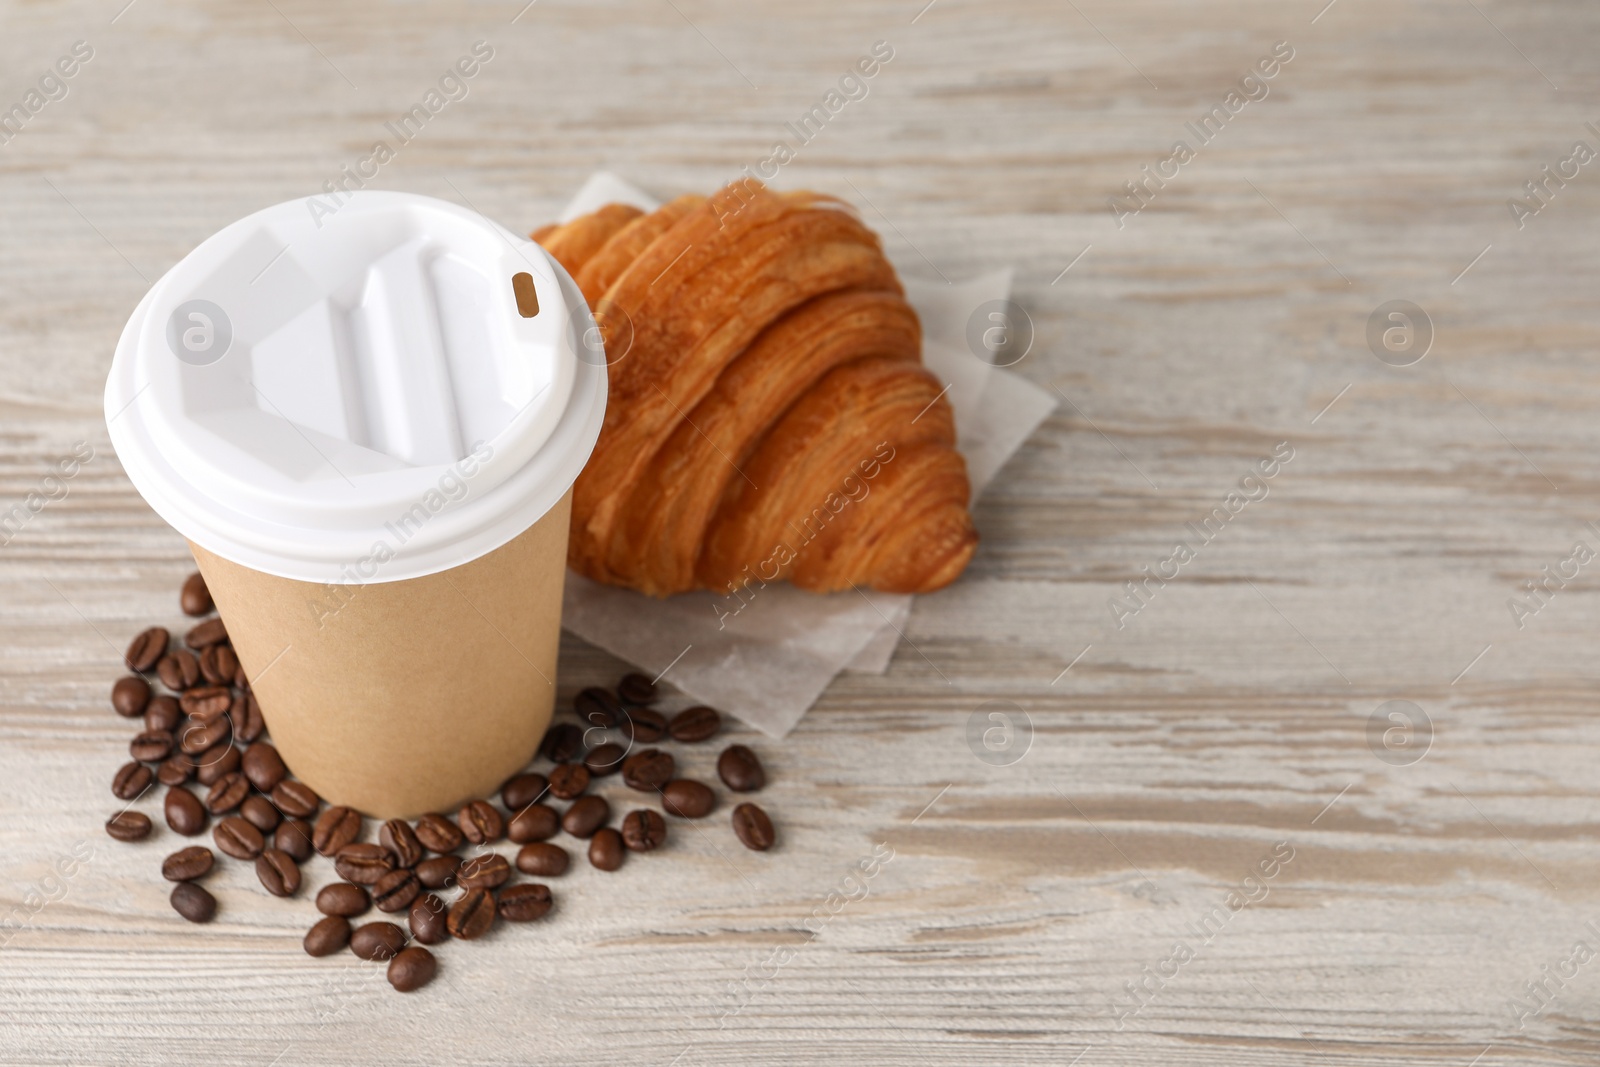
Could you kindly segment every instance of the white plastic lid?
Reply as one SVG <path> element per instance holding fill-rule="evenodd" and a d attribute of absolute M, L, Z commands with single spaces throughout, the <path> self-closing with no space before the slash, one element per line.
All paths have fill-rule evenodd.
<path fill-rule="evenodd" d="M 194 543 L 243 566 L 292 579 L 339 585 L 401 580 L 449 569 L 494 550 L 532 525 L 564 495 L 586 462 L 599 433 L 606 401 L 605 357 L 584 298 L 565 271 L 537 245 L 455 204 L 413 194 L 360 191 L 330 215 L 324 200 L 288 201 L 242 219 L 203 242 L 151 288 L 120 335 L 104 403 L 111 440 L 132 482 L 159 515 Z"/>

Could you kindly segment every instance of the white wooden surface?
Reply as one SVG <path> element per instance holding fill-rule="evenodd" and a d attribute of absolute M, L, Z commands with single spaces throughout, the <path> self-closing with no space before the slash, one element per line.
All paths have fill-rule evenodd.
<path fill-rule="evenodd" d="M 1582 965 L 1521 1028 L 1510 1002 L 1600 928 L 1596 581 L 1587 567 L 1518 630 L 1506 601 L 1579 540 L 1600 549 L 1598 308 L 1600 173 L 1588 166 L 1519 232 L 1504 203 L 1600 121 L 1600 11 L 1577 0 L 1245 3 L 917 0 L 817 5 L 684 1 L 314 5 L 307 2 L 0 4 L 0 102 L 8 107 L 80 38 L 95 56 L 0 154 L 0 508 L 21 500 L 80 439 L 97 457 L 0 552 L 0 907 L 21 925 L 0 947 L 0 1063 L 1128 1064 L 1572 1064 L 1600 1057 L 1600 962 Z M 132 491 L 105 442 L 99 397 L 115 336 L 147 284 L 203 237 L 258 206 L 317 191 L 481 38 L 495 57 L 375 183 L 457 199 L 518 227 L 544 222 L 591 170 L 608 166 L 663 194 L 707 189 L 754 161 L 878 39 L 896 56 L 778 180 L 855 199 L 907 273 L 956 278 L 1011 263 L 1038 335 L 1019 371 L 1069 397 L 976 508 L 984 546 L 962 583 L 920 603 L 888 675 L 840 678 L 785 744 L 762 743 L 782 848 L 754 857 L 717 823 L 604 878 L 579 864 L 551 921 L 443 951 L 441 980 L 425 994 L 401 998 L 353 962 L 311 961 L 298 948 L 311 905 L 268 898 L 239 863 L 214 879 L 225 913 L 204 929 L 177 920 L 155 869 L 174 838 L 120 846 L 100 831 L 129 730 L 105 705 L 122 644 L 150 619 L 174 617 L 184 548 Z M 1124 230 L 1112 223 L 1107 201 L 1283 39 L 1295 59 Z M 1296 457 L 1123 631 L 1105 603 L 1282 440 Z M 1295 857 L 1118 1029 L 1125 984 L 1162 963 L 1281 840 Z M 1394 369 L 1367 351 L 1367 316 L 1392 298 L 1424 306 L 1438 334 L 1422 363 Z M 1380 762 L 1365 739 L 1369 715 L 1389 699 L 1413 700 L 1432 718 L 1433 748 L 1411 767 Z M 1008 767 L 981 763 L 965 740 L 969 715 L 989 700 L 1013 700 L 1032 719 L 1032 748 Z M 811 939 L 803 924 L 880 841 L 895 857 Z M 563 653 L 563 690 L 614 676 L 619 664 L 573 641 Z M 57 884 L 50 871 L 77 846 L 93 854 Z"/>

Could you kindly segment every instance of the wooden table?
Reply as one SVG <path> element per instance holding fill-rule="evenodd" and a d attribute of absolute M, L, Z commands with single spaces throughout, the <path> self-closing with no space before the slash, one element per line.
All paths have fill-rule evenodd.
<path fill-rule="evenodd" d="M 1145 1064 L 1593 1063 L 1600 1054 L 1600 722 L 1595 717 L 1598 561 L 1575 561 L 1600 549 L 1597 164 L 1574 165 L 1517 219 L 1506 202 L 1599 138 L 1594 5 L 1473 0 L 1250 3 L 917 0 L 819 5 L 658 2 L 404 4 L 5 3 L 0 103 L 9 108 L 81 39 L 94 54 L 0 151 L 0 508 L 22 501 L 81 440 L 95 455 L 0 551 L 0 1063 Z M 186 550 L 129 486 L 104 434 L 100 395 L 116 335 L 147 285 L 207 234 L 262 205 L 312 193 L 370 154 L 374 141 L 480 39 L 494 57 L 372 183 L 454 199 L 521 228 L 549 219 L 588 173 L 606 166 L 662 194 L 705 190 L 756 162 L 880 39 L 894 58 L 783 170 L 778 185 L 838 191 L 860 205 L 906 273 L 958 279 L 1011 263 L 1036 336 L 1018 371 L 1066 399 L 975 507 L 984 546 L 957 586 L 921 600 L 887 676 L 842 676 L 784 743 L 740 731 L 768 760 L 782 847 L 759 857 L 737 848 L 721 819 L 608 877 L 579 863 L 548 922 L 443 950 L 440 982 L 402 998 L 368 968 L 303 955 L 310 903 L 267 898 L 241 863 L 213 877 L 225 911 L 207 928 L 178 920 L 155 869 L 176 838 L 120 846 L 101 831 L 129 730 L 106 706 L 122 645 L 149 620 L 173 623 Z M 1396 353 L 1368 343 L 1369 318 L 1396 299 L 1426 311 L 1432 346 Z M 562 692 L 614 677 L 621 664 L 573 640 L 563 649 Z M 1294 56 L 1228 110 L 1227 93 L 1281 40 Z M 1230 510 L 1228 494 L 1284 441 L 1294 454 Z M 1009 741 L 985 704 L 1014 704 Z M 1145 165 L 1168 177 L 1125 199 Z M 1217 107 L 1208 144 L 1189 131 Z M 1182 137 L 1194 158 L 1164 164 Z"/>

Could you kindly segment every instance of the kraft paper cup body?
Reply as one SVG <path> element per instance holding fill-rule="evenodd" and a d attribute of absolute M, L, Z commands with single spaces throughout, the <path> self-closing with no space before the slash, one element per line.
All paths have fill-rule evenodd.
<path fill-rule="evenodd" d="M 592 318 L 572 279 L 537 245 L 457 206 L 407 194 L 362 192 L 330 212 L 315 198 L 278 205 L 232 225 L 200 245 L 148 292 L 121 336 L 106 391 L 107 423 L 119 457 L 141 495 L 186 538 L 221 615 L 272 737 L 290 770 L 326 800 L 381 818 L 417 816 L 490 794 L 534 755 L 553 708 L 572 483 L 592 450 L 604 413 L 607 369 Z"/>

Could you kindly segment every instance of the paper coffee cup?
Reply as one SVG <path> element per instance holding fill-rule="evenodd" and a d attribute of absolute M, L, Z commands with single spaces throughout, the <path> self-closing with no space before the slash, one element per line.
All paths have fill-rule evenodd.
<path fill-rule="evenodd" d="M 110 438 L 130 478 L 154 510 L 189 540 L 279 750 L 292 771 L 327 800 L 379 817 L 414 816 L 489 794 L 531 758 L 548 723 L 554 696 L 571 486 L 597 441 L 607 397 L 604 351 L 582 296 L 562 268 L 537 245 L 456 205 L 411 194 L 358 191 L 333 212 L 316 198 L 280 204 L 234 223 L 193 250 L 146 293 L 119 340 L 104 398 Z"/>

